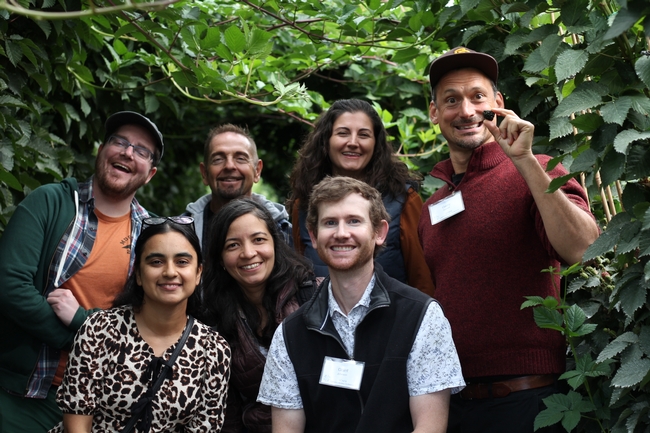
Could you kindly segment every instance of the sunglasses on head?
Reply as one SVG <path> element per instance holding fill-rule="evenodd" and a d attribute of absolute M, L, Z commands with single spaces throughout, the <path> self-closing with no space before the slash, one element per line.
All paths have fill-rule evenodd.
<path fill-rule="evenodd" d="M 163 224 L 168 221 L 178 224 L 183 225 L 192 225 L 193 227 L 194 218 L 189 216 L 173 216 L 169 217 L 153 217 L 145 218 L 143 221 L 144 226 L 153 226 Z"/>

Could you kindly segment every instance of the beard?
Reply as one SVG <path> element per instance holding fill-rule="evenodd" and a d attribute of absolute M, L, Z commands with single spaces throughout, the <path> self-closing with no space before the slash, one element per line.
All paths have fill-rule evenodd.
<path fill-rule="evenodd" d="M 109 168 L 111 164 L 107 159 L 98 155 L 95 164 L 95 177 L 97 180 L 97 185 L 103 194 L 111 198 L 120 200 L 132 197 L 140 186 L 145 185 L 147 173 L 135 176 L 128 180 L 118 178 L 109 174 Z"/>
<path fill-rule="evenodd" d="M 332 257 L 329 247 L 318 245 L 317 250 L 318 255 L 321 259 L 328 267 L 329 269 L 339 271 L 351 271 L 359 269 L 366 265 L 368 262 L 372 262 L 374 258 L 374 248 L 368 245 L 359 246 L 354 250 L 355 254 L 345 258 Z"/>

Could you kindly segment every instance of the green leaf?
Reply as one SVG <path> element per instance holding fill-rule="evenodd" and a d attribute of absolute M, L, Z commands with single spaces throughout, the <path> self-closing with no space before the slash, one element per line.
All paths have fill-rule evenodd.
<path fill-rule="evenodd" d="M 206 32 L 205 36 L 200 42 L 201 48 L 207 50 L 214 48 L 218 45 L 220 41 L 220 37 L 221 33 L 218 27 L 210 27 Z"/>
<path fill-rule="evenodd" d="M 556 61 L 555 66 L 556 82 L 559 83 L 559 82 L 570 78 L 581 72 L 586 64 L 589 57 L 588 53 L 583 50 L 566 50 L 559 55 Z"/>
<path fill-rule="evenodd" d="M 628 112 L 632 106 L 632 102 L 631 98 L 623 96 L 604 105 L 600 109 L 602 118 L 608 123 L 614 123 L 622 126 L 627 117 Z"/>
<path fill-rule="evenodd" d="M 234 26 L 230 26 L 224 33 L 225 39 L 226 44 L 232 53 L 239 53 L 243 52 L 246 46 L 246 40 L 244 35 L 238 27 Z"/>
<path fill-rule="evenodd" d="M 637 75 L 645 85 L 646 87 L 650 87 L 650 56 L 646 55 L 643 55 L 636 61 L 634 66 L 636 71 Z"/>
<path fill-rule="evenodd" d="M 538 306 L 543 304 L 544 300 L 542 297 L 538 296 L 525 296 L 524 298 L 528 300 L 524 302 L 520 308 L 521 309 Z"/>
<path fill-rule="evenodd" d="M 580 326 L 585 322 L 586 316 L 584 312 L 581 308 L 576 305 L 573 305 L 567 309 L 564 314 L 564 321 L 566 326 L 568 330 L 573 331 L 577 331 Z"/>
<path fill-rule="evenodd" d="M 594 149 L 588 148 L 575 158 L 570 167 L 570 170 L 572 173 L 577 172 L 588 172 L 593 171 L 594 166 L 596 163 L 598 158 L 598 154 Z"/>
<path fill-rule="evenodd" d="M 636 344 L 638 341 L 638 336 L 632 332 L 626 332 L 620 335 L 606 346 L 600 353 L 596 361 L 598 363 L 612 358 L 620 353 L 631 344 Z"/>
<path fill-rule="evenodd" d="M 606 230 L 597 238 L 595 242 L 588 247 L 583 256 L 583 261 L 588 261 L 606 253 L 614 248 L 618 242 L 620 235 L 620 230 Z"/>
<path fill-rule="evenodd" d="M 560 102 L 554 112 L 552 117 L 560 117 L 567 116 L 594 108 L 601 104 L 602 100 L 602 95 L 596 88 L 577 88 L 576 90 Z"/>
<path fill-rule="evenodd" d="M 621 365 L 612 380 L 611 385 L 615 387 L 630 387 L 640 383 L 650 370 L 650 359 L 646 358 L 635 359 Z"/>
<path fill-rule="evenodd" d="M 570 121 L 573 126 L 586 133 L 591 133 L 598 129 L 603 123 L 603 118 L 599 115 L 595 113 L 586 113 L 576 117 L 576 118 Z"/>
<path fill-rule="evenodd" d="M 7 56 L 14 67 L 17 67 L 23 55 L 22 49 L 18 43 L 7 39 L 5 42 L 5 51 Z"/>
<path fill-rule="evenodd" d="M 11 173 L 7 171 L 2 167 L 0 165 L 0 181 L 4 182 L 8 186 L 18 191 L 22 191 L 22 186 L 16 177 Z"/>
<path fill-rule="evenodd" d="M 602 184 L 606 186 L 611 184 L 620 179 L 624 171 L 625 163 L 625 155 L 622 154 L 615 151 L 608 151 L 601 163 L 600 170 Z"/>
<path fill-rule="evenodd" d="M 639 336 L 639 343 L 640 347 L 646 356 L 650 356 L 650 326 L 644 325 L 641 329 Z"/>
<path fill-rule="evenodd" d="M 633 318 L 634 314 L 637 310 L 645 305 L 647 296 L 647 288 L 641 279 L 636 279 L 621 289 L 620 294 L 620 299 L 621 307 L 624 312 L 629 318 Z"/>
<path fill-rule="evenodd" d="M 563 332 L 564 330 L 562 325 L 563 321 L 562 316 L 558 311 L 554 310 L 550 310 L 546 308 L 542 307 L 538 307 L 533 310 L 534 314 L 534 319 L 536 323 L 540 328 L 547 329 L 551 329 Z"/>
<path fill-rule="evenodd" d="M 555 118 L 551 118 L 549 124 L 550 130 L 550 134 L 549 138 L 553 139 L 562 137 L 567 136 L 573 133 L 573 126 L 570 121 L 569 117 L 557 117 Z"/>
<path fill-rule="evenodd" d="M 614 147 L 616 151 L 623 154 L 627 153 L 629 145 L 635 141 L 644 140 L 650 139 L 650 132 L 641 132 L 633 130 L 628 129 L 621 132 L 617 135 L 614 141 Z"/>
<path fill-rule="evenodd" d="M 398 50 L 395 54 L 390 60 L 394 62 L 400 64 L 406 63 L 411 60 L 415 58 L 420 54 L 420 50 L 416 48 L 406 48 L 408 49 Z"/>
<path fill-rule="evenodd" d="M 469 11 L 475 8 L 480 2 L 480 0 L 460 0 L 460 7 L 462 14 L 465 14 Z"/>
<path fill-rule="evenodd" d="M 11 107 L 25 108 L 25 109 L 29 108 L 24 102 L 20 100 L 8 95 L 3 95 L 5 96 L 0 96 L 0 107 L 8 106 Z"/>
<path fill-rule="evenodd" d="M 557 177 L 553 179 L 552 180 L 547 191 L 548 192 L 550 193 L 555 191 L 561 187 L 568 182 L 571 178 L 575 178 L 578 174 L 579 173 L 571 173 L 566 175 Z"/>
<path fill-rule="evenodd" d="M 611 39 L 616 37 L 627 31 L 631 27 L 640 19 L 642 15 L 639 11 L 625 8 L 621 8 L 616 14 L 614 21 L 609 29 L 603 37 L 605 39 Z"/>

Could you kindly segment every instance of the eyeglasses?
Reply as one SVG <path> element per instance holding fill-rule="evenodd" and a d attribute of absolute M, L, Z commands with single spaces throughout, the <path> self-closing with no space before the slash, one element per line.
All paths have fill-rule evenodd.
<path fill-rule="evenodd" d="M 159 225 L 163 224 L 168 221 L 178 224 L 183 225 L 192 225 L 192 229 L 193 227 L 194 218 L 189 216 L 172 216 L 170 217 L 151 217 L 143 219 L 143 224 L 146 226 L 152 226 Z"/>
<path fill-rule="evenodd" d="M 107 143 L 108 145 L 120 148 L 122 150 L 126 151 L 129 147 L 133 147 L 133 149 L 135 156 L 144 161 L 151 162 L 153 161 L 154 154 L 150 150 L 145 147 L 140 146 L 132 144 L 127 140 L 123 138 L 118 136 L 113 135 L 109 137 Z"/>

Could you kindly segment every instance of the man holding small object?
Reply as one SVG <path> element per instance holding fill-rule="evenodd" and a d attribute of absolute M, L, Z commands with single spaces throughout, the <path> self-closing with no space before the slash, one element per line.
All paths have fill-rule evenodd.
<path fill-rule="evenodd" d="M 449 326 L 439 305 L 428 296 L 386 275 L 373 259 L 385 240 L 388 230 L 388 217 L 379 192 L 361 181 L 346 177 L 327 177 L 314 188 L 309 201 L 307 224 L 313 246 L 328 267 L 329 274 L 312 298 L 278 327 L 271 344 L 257 401 L 272 406 L 273 433 L 316 432 L 344 433 L 349 432 L 386 433 L 417 432 L 442 433 L 446 430 L 449 396 L 453 389 L 464 385 Z"/>
<path fill-rule="evenodd" d="M 556 379 L 565 369 L 565 338 L 557 331 L 540 329 L 535 323 L 531 311 L 519 309 L 526 295 L 558 296 L 559 277 L 541 270 L 580 261 L 587 247 L 598 237 L 599 229 L 589 209 L 589 204 L 581 186 L 573 178 L 554 193 L 546 193 L 552 178 L 568 174 L 561 164 L 547 173 L 548 156 L 532 154 L 534 126 L 504 107 L 504 97 L 497 91 L 498 63 L 492 56 L 460 47 L 449 51 L 432 62 L 429 69 L 432 97 L 429 109 L 431 121 L 439 126 L 448 143 L 450 159 L 436 165 L 430 175 L 447 182 L 425 204 L 418 228 L 420 239 L 436 288 L 436 294 L 452 327 L 467 387 L 451 400 L 448 432 L 479 433 L 532 433 L 535 416 L 543 407 L 541 400 L 557 391 Z M 498 126 L 494 114 L 502 119 Z"/>

